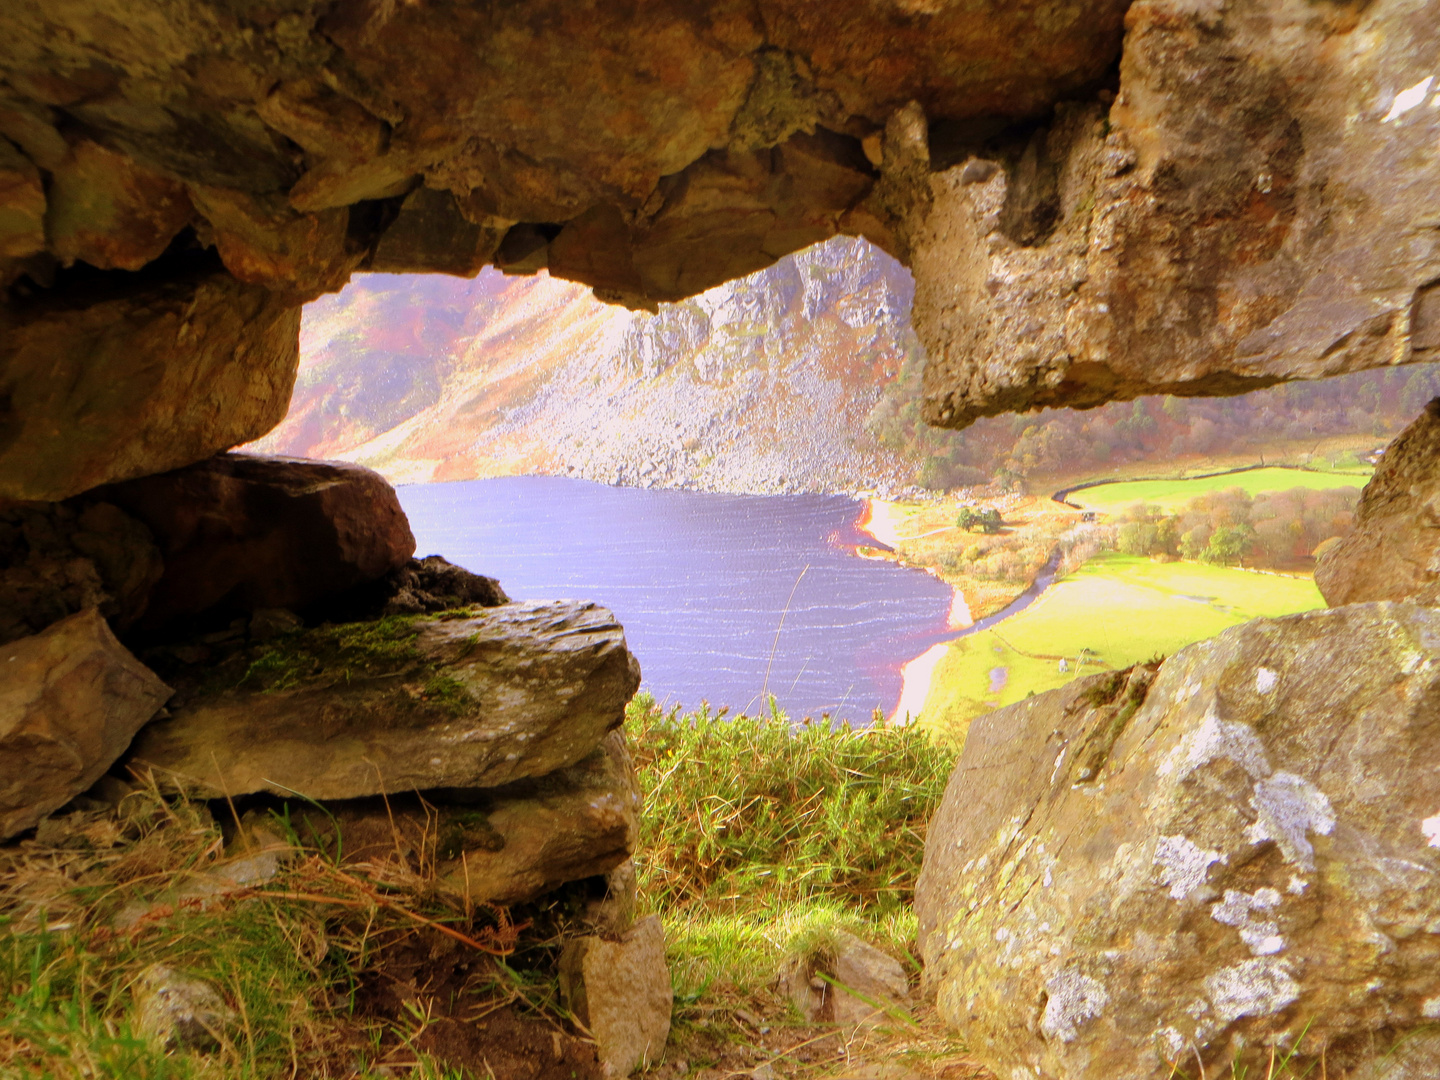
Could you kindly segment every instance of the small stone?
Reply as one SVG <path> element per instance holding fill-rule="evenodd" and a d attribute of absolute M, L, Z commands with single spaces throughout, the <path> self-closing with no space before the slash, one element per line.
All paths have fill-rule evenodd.
<path fill-rule="evenodd" d="M 659 916 L 651 915 L 641 920 L 618 942 L 596 937 L 577 938 L 566 944 L 560 959 L 560 991 L 569 1008 L 594 1038 L 601 1063 L 611 1077 L 626 1077 L 643 1064 L 658 1062 L 668 1038 L 673 1000 L 672 980 L 665 959 L 664 931 Z"/>
<path fill-rule="evenodd" d="M 806 1020 L 813 1023 L 835 1023 L 847 1026 L 873 1025 L 885 1021 L 887 1008 L 904 1008 L 910 996 L 908 981 L 899 962 L 877 948 L 846 932 L 835 931 L 828 948 L 805 955 L 793 956 L 783 965 L 777 981 L 779 987 Z"/>
<path fill-rule="evenodd" d="M 581 921 L 599 935 L 609 937 L 619 937 L 633 926 L 637 899 L 637 882 L 633 860 L 627 859 L 605 875 L 605 891 L 603 895 L 587 901 L 581 913 Z"/>
<path fill-rule="evenodd" d="M 236 1016 L 210 984 L 202 980 L 188 977 L 164 965 L 153 965 L 140 975 L 135 991 L 137 1027 L 142 1035 L 157 1042 L 168 1050 L 209 1050 L 218 1046 Z"/>

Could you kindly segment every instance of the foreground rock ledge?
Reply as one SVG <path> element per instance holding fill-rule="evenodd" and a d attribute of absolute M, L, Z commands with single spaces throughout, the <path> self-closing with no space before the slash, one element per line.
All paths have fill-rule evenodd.
<path fill-rule="evenodd" d="M 515 904 L 531 900 L 562 884 L 608 874 L 632 856 L 638 831 L 640 793 L 623 732 L 616 730 L 605 737 L 598 748 L 574 766 L 497 789 L 429 793 L 423 798 L 401 795 L 330 804 L 323 810 L 291 802 L 289 812 L 299 834 L 342 854 L 345 864 L 379 863 L 396 856 L 422 864 L 432 864 L 439 884 L 472 902 Z"/>
<path fill-rule="evenodd" d="M 1433 1026 L 1440 1000 L 1440 610 L 1404 604 L 1375 603 L 1248 623 L 1179 652 L 1161 667 L 1147 693 L 1148 671 L 1096 676 L 977 719 L 930 832 L 916 902 L 926 975 L 943 1017 L 999 1076 L 1070 1080 L 1163 1080 L 1179 1069 L 1244 1067 L 1263 1076 L 1272 1046 L 1297 1048 L 1298 1073 L 1324 1052 L 1329 1077 L 1391 1075 L 1377 1065 L 1398 1039 Z"/>
<path fill-rule="evenodd" d="M 134 762 L 208 798 L 262 791 L 327 800 L 440 788 L 488 788 L 546 774 L 582 761 L 623 718 L 624 707 L 639 686 L 639 669 L 611 612 L 592 603 L 564 601 L 521 603 L 412 619 L 394 617 L 374 623 L 345 624 L 292 634 L 238 672 L 219 669 L 198 685 L 181 683 L 171 718 L 147 728 L 135 744 Z"/>

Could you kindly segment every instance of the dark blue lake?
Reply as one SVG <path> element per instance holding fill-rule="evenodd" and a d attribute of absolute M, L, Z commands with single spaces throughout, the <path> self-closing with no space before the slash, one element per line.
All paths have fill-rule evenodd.
<path fill-rule="evenodd" d="M 473 571 L 497 577 L 512 599 L 593 599 L 614 610 L 643 669 L 643 687 L 663 702 L 695 707 L 703 700 L 738 711 L 761 709 L 767 689 L 791 717 L 829 715 L 865 722 L 877 706 L 889 714 L 901 696 L 901 666 L 946 635 L 952 596 L 949 586 L 920 571 L 854 554 L 855 545 L 876 543 L 858 528 L 865 504 L 843 496 L 749 496 L 611 487 L 567 478 L 513 477 L 401 487 L 399 493 L 422 554 L 439 554 Z"/>

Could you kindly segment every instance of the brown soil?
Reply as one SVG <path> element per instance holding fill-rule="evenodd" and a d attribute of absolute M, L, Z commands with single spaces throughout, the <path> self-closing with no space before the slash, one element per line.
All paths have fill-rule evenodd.
<path fill-rule="evenodd" d="M 497 1080 L 595 1080 L 603 1076 L 593 1044 L 564 1033 L 552 1023 L 538 1019 L 520 1017 L 507 1008 L 472 1024 L 450 1019 L 442 1020 L 429 1027 L 416 1042 L 416 1047 L 452 1067 L 463 1066 L 478 1076 L 493 1077 Z"/>

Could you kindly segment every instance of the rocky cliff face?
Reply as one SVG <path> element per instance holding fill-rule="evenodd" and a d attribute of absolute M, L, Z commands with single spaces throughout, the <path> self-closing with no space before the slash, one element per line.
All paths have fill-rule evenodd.
<path fill-rule="evenodd" d="M 902 487 L 912 482 L 916 464 L 878 442 L 866 428 L 867 416 L 916 344 L 909 322 L 912 280 L 899 264 L 863 241 L 838 238 L 653 314 L 597 305 L 586 289 L 543 276 L 515 279 L 486 271 L 474 280 L 361 276 L 337 296 L 322 298 L 306 308 L 296 394 L 287 420 L 257 446 L 261 450 L 357 460 L 400 482 L 470 478 L 515 473 L 559 473 L 609 483 L 754 492 Z"/>

